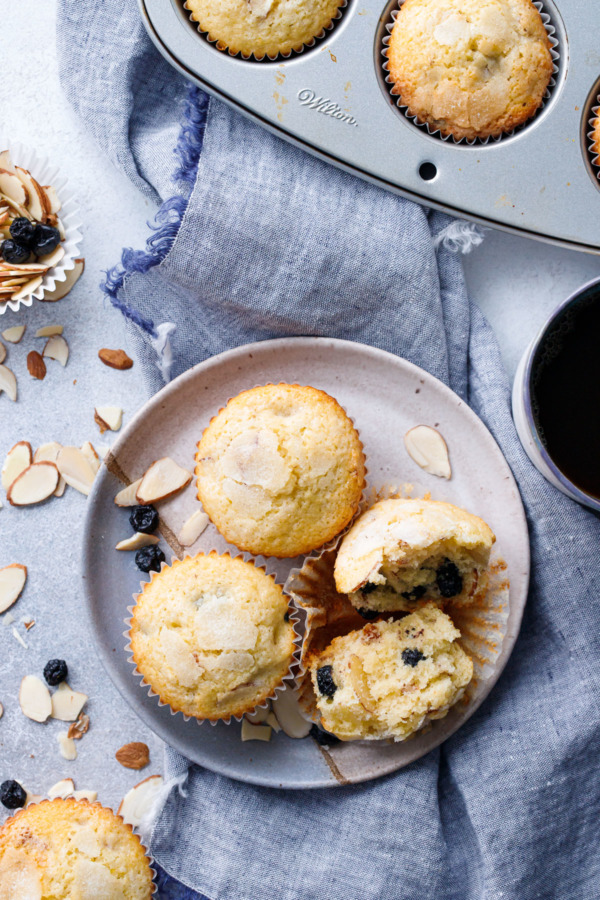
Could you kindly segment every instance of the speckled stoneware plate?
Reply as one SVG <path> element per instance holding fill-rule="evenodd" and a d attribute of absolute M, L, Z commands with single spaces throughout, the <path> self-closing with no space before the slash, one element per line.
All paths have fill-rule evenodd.
<path fill-rule="evenodd" d="M 324 787 L 366 781 L 399 769 L 427 753 L 455 732 L 484 700 L 505 665 L 517 637 L 527 592 L 529 572 L 529 543 L 523 507 L 509 467 L 487 429 L 459 397 L 425 371 L 389 353 L 351 342 L 318 338 L 290 338 L 247 345 L 214 357 L 185 373 L 152 398 L 119 435 L 99 473 L 88 503 L 84 540 L 83 573 L 90 621 L 104 665 L 125 699 L 162 739 L 197 763 L 229 777 L 266 786 L 292 788 Z M 140 687 L 124 648 L 124 618 L 141 581 L 132 553 L 114 551 L 116 543 L 131 533 L 128 510 L 116 507 L 114 497 L 123 485 L 138 478 L 152 461 L 167 454 L 192 471 L 197 440 L 213 415 L 234 395 L 253 386 L 280 381 L 313 385 L 333 395 L 353 418 L 363 440 L 371 485 L 412 482 L 418 492 L 429 490 L 435 499 L 450 500 L 484 517 L 497 535 L 497 550 L 506 561 L 510 601 L 504 637 L 490 676 L 478 685 L 467 703 L 459 703 L 446 718 L 435 722 L 429 730 L 404 743 L 344 743 L 323 749 L 310 737 L 295 741 L 282 733 L 273 734 L 270 743 L 240 741 L 240 724 L 210 726 L 174 714 Z M 406 455 L 402 436 L 415 424 L 437 425 L 449 445 L 453 474 L 450 482 L 427 475 Z M 160 505 L 167 559 L 179 550 L 174 536 L 197 505 L 193 483 L 180 495 Z M 211 524 L 189 552 L 229 548 Z M 282 581 L 303 560 L 287 560 L 273 564 Z"/>

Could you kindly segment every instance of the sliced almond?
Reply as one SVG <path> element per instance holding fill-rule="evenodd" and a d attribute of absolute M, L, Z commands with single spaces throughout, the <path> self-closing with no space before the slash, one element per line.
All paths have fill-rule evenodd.
<path fill-rule="evenodd" d="M 73 799 L 78 800 L 86 800 L 92 803 L 96 801 L 98 796 L 98 792 L 91 790 L 80 790 L 73 792 Z"/>
<path fill-rule="evenodd" d="M 19 704 L 24 715 L 33 720 L 39 722 L 45 722 L 51 714 L 52 710 L 52 702 L 49 690 L 45 684 L 36 676 L 28 675 L 22 679 L 19 695 Z"/>
<path fill-rule="evenodd" d="M 163 457 L 152 464 L 144 475 L 136 495 L 139 502 L 143 504 L 150 504 L 170 497 L 177 493 L 188 485 L 192 478 L 192 474 L 169 457 Z"/>
<path fill-rule="evenodd" d="M 74 740 L 68 737 L 67 732 L 59 732 L 56 739 L 58 740 L 60 753 L 63 758 L 69 761 L 75 760 L 77 757 L 77 749 Z"/>
<path fill-rule="evenodd" d="M 95 472 L 89 461 L 79 448 L 73 447 L 62 447 L 57 456 L 56 465 L 61 475 L 64 479 L 66 483 L 87 496 L 89 494 L 95 478 Z"/>
<path fill-rule="evenodd" d="M 44 264 L 36 262 L 37 263 L 21 263 L 17 264 L 2 262 L 0 262 L 0 272 L 5 274 L 9 273 L 13 273 L 17 276 L 22 275 L 30 277 L 42 274 L 46 272 L 48 267 Z"/>
<path fill-rule="evenodd" d="M 25 283 L 22 288 L 12 294 L 12 299 L 14 300 L 21 299 L 35 292 L 42 283 L 43 279 L 42 274 Z"/>
<path fill-rule="evenodd" d="M 144 742 L 132 742 L 123 746 L 116 752 L 115 757 L 120 764 L 126 768 L 137 770 L 141 769 L 148 765 L 150 761 L 149 748 Z"/>
<path fill-rule="evenodd" d="M 136 785 L 126 794 L 118 808 L 117 814 L 121 816 L 125 823 L 133 827 L 139 827 L 143 820 L 152 813 L 154 806 L 160 795 L 164 784 L 162 776 L 154 774 Z"/>
<path fill-rule="evenodd" d="M 97 473 L 100 467 L 100 460 L 96 451 L 91 442 L 87 441 L 80 447 L 81 451 L 90 464 L 95 474 Z"/>
<path fill-rule="evenodd" d="M 266 722 L 271 712 L 270 706 L 262 707 L 255 710 L 251 713 L 246 713 L 245 718 L 252 724 L 257 725 L 262 724 Z"/>
<path fill-rule="evenodd" d="M 20 564 L 12 564 L 0 569 L 0 614 L 3 613 L 13 605 L 19 597 L 25 585 L 27 577 L 27 567 Z"/>
<path fill-rule="evenodd" d="M 73 691 L 66 682 L 61 682 L 56 691 L 52 694 L 51 701 L 51 713 L 52 718 L 68 722 L 75 722 L 78 718 L 88 698 L 84 693 Z"/>
<path fill-rule="evenodd" d="M 243 742 L 252 740 L 256 740 L 268 742 L 271 738 L 272 730 L 270 726 L 266 725 L 252 725 L 245 717 L 242 722 L 241 735 L 241 739 Z"/>
<path fill-rule="evenodd" d="M 15 165 L 15 173 L 22 183 L 27 193 L 27 201 L 25 205 L 35 220 L 40 222 L 44 221 L 50 210 L 49 204 L 47 203 L 45 195 L 41 187 L 29 171 L 20 167 Z"/>
<path fill-rule="evenodd" d="M 133 361 L 123 350 L 119 349 L 115 350 L 106 348 L 102 348 L 98 353 L 100 360 L 107 366 L 120 370 L 125 370 L 130 369 L 133 365 Z"/>
<path fill-rule="evenodd" d="M 0 703 L 0 717 L 1 719 L 4 713 L 4 708 L 2 703 Z"/>
<path fill-rule="evenodd" d="M 69 728 L 68 733 L 68 737 L 77 740 L 81 739 L 83 736 L 89 729 L 90 721 L 89 716 L 83 713 L 80 713 L 77 719 Z"/>
<path fill-rule="evenodd" d="M 7 492 L 9 503 L 14 506 L 23 506 L 35 504 L 44 501 L 54 493 L 58 485 L 59 473 L 55 463 L 41 462 L 33 464 L 23 471 L 13 482 Z"/>
<path fill-rule="evenodd" d="M 27 468 L 32 464 L 32 456 L 31 445 L 26 441 L 20 441 L 11 448 L 8 453 L 2 467 L 0 478 L 3 488 L 7 491 L 16 478 Z"/>
<path fill-rule="evenodd" d="M 134 535 L 121 541 L 116 545 L 115 549 L 119 551 L 133 551 L 138 550 L 144 547 L 154 545 L 158 543 L 159 539 L 156 535 L 137 532 Z"/>
<path fill-rule="evenodd" d="M 202 510 L 197 510 L 183 525 L 179 534 L 178 539 L 179 543 L 185 547 L 192 546 L 198 539 L 204 531 L 209 523 L 209 516 Z"/>
<path fill-rule="evenodd" d="M 452 474 L 447 445 L 442 435 L 434 428 L 424 425 L 418 425 L 407 432 L 404 437 L 405 446 L 410 457 L 423 469 L 430 474 L 450 480 Z"/>
<path fill-rule="evenodd" d="M 296 691 L 289 688 L 280 694 L 272 701 L 273 711 L 283 730 L 289 737 L 297 739 L 304 738 L 309 734 L 312 724 L 301 713 Z"/>
<path fill-rule="evenodd" d="M 71 290 L 79 279 L 84 270 L 85 260 L 81 258 L 75 260 L 75 264 L 74 268 L 67 271 L 65 280 L 57 283 L 54 289 L 50 291 L 45 291 L 41 299 L 45 302 L 55 302 L 66 296 Z"/>
<path fill-rule="evenodd" d="M 13 372 L 5 366 L 0 364 L 0 393 L 4 391 L 10 399 L 14 402 L 17 400 L 17 384 L 15 376 Z"/>
<path fill-rule="evenodd" d="M 12 173 L 4 169 L 0 169 L 0 190 L 5 197 L 22 207 L 28 207 L 29 196 L 28 192 L 16 173 Z"/>
<path fill-rule="evenodd" d="M 60 798 L 61 799 L 65 799 L 73 794 L 75 787 L 73 780 L 70 778 L 64 779 L 58 782 L 49 789 L 46 796 L 51 800 Z"/>
<path fill-rule="evenodd" d="M 63 258 L 65 254 L 65 251 L 60 242 L 52 252 L 42 256 L 39 259 L 40 264 L 43 264 L 49 268 L 51 268 L 58 264 Z"/>
<path fill-rule="evenodd" d="M 61 204 L 55 189 L 49 185 L 42 185 L 41 188 L 43 190 L 47 203 L 50 215 L 56 215 L 61 209 Z"/>
<path fill-rule="evenodd" d="M 5 347 L 4 344 L 0 343 L 0 364 L 3 363 L 6 358 L 7 352 Z"/>
<path fill-rule="evenodd" d="M 65 338 L 61 335 L 55 335 L 50 337 L 45 346 L 43 352 L 43 356 L 51 358 L 60 362 L 63 367 L 66 365 L 69 355 L 69 348 Z"/>
<path fill-rule="evenodd" d="M 8 196 L 0 186 L 0 200 L 16 212 L 18 216 L 24 217 L 32 221 L 32 216 L 28 209 L 23 205 L 18 203 Z"/>
<path fill-rule="evenodd" d="M 266 724 L 270 725 L 273 730 L 278 733 L 282 730 L 281 726 L 277 718 L 273 712 L 270 712 L 266 720 Z"/>
<path fill-rule="evenodd" d="M 114 406 L 104 406 L 102 407 L 96 407 L 94 413 L 94 418 L 100 429 L 102 434 L 107 430 L 117 431 L 121 428 L 123 411 L 121 408 Z"/>
<path fill-rule="evenodd" d="M 27 359 L 27 368 L 30 375 L 37 380 L 43 380 L 46 375 L 46 366 L 43 357 L 38 351 L 33 350 L 29 352 Z"/>
<path fill-rule="evenodd" d="M 7 341 L 14 344 L 18 344 L 21 340 L 24 334 L 26 329 L 26 325 L 21 325 L 17 326 L 13 326 L 9 328 L 2 332 L 2 337 Z"/>
<path fill-rule="evenodd" d="M 49 325 L 41 328 L 36 331 L 35 337 L 50 337 L 63 334 L 63 325 Z"/>
<path fill-rule="evenodd" d="M 137 496 L 136 496 L 138 488 L 141 485 L 142 479 L 140 478 L 118 492 L 114 501 L 117 506 L 122 507 L 130 507 L 138 504 Z"/>
<path fill-rule="evenodd" d="M 25 808 L 31 804 L 41 803 L 45 798 L 44 796 L 29 792 L 28 788 L 24 788 L 26 792 Z M 20 897 L 19 900 L 23 900 L 25 899 Z"/>
<path fill-rule="evenodd" d="M 62 449 L 62 445 L 54 441 L 41 445 L 35 452 L 33 458 L 33 462 L 48 461 L 56 463 L 59 451 Z M 62 496 L 66 487 L 66 483 L 61 475 L 56 489 L 54 495 L 58 497 Z"/>

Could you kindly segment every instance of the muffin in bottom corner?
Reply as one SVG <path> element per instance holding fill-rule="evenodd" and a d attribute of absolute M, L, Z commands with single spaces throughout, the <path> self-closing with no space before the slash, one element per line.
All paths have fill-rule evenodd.
<path fill-rule="evenodd" d="M 144 849 L 132 829 L 111 811 L 96 803 L 71 799 L 57 799 L 28 806 L 9 819 L 0 830 L 0 900 L 130 900 L 150 900 L 154 889 L 151 869 Z"/>
<path fill-rule="evenodd" d="M 270 698 L 288 673 L 293 659 L 295 634 L 289 616 L 287 599 L 274 579 L 252 563 L 213 552 L 177 560 L 154 575 L 137 597 L 131 620 L 130 639 L 134 661 L 144 680 L 164 703 L 188 716 L 215 721 L 243 715 Z"/>

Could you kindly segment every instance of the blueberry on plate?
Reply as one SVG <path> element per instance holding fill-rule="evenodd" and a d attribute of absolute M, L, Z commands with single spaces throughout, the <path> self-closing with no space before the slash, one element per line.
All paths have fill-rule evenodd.
<path fill-rule="evenodd" d="M 55 686 L 66 680 L 68 676 L 68 669 L 66 661 L 62 659 L 51 659 L 44 668 L 43 672 L 46 682 L 51 686 Z"/>
<path fill-rule="evenodd" d="M 13 810 L 23 807 L 26 801 L 26 793 L 22 786 L 17 782 L 13 780 L 6 780 L 0 786 L 0 801 L 6 809 Z"/>
<path fill-rule="evenodd" d="M 130 523 L 134 531 L 149 534 L 155 532 L 159 523 L 159 516 L 155 507 L 151 505 L 140 505 L 133 508 L 129 518 Z"/>
<path fill-rule="evenodd" d="M 13 220 L 9 230 L 12 238 L 21 244 L 29 245 L 33 239 L 34 234 L 35 232 L 36 224 L 24 217 L 20 217 Z"/>
<path fill-rule="evenodd" d="M 1 248 L 3 259 L 8 263 L 17 264 L 21 264 L 27 261 L 31 254 L 30 248 L 23 243 L 14 240 L 8 239 L 3 241 Z"/>
<path fill-rule="evenodd" d="M 160 571 L 161 567 L 161 563 L 165 561 L 165 556 L 162 550 L 156 545 L 152 545 L 138 550 L 135 555 L 135 561 L 138 568 L 145 573 L 152 571 Z"/>
<path fill-rule="evenodd" d="M 38 257 L 46 255 L 52 252 L 57 247 L 60 242 L 60 233 L 57 228 L 47 225 L 40 224 L 36 225 L 34 234 L 31 243 L 31 248 Z"/>

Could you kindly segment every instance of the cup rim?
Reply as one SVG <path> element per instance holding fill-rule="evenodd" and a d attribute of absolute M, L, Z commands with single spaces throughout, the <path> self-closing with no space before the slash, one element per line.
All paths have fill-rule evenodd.
<path fill-rule="evenodd" d="M 573 483 L 556 464 L 548 452 L 540 437 L 533 413 L 531 398 L 531 378 L 534 360 L 538 350 L 550 327 L 561 313 L 570 305 L 578 300 L 586 292 L 592 288 L 596 287 L 600 289 L 600 276 L 585 283 L 579 287 L 557 306 L 546 320 L 531 344 L 527 356 L 522 385 L 522 397 L 525 414 L 530 430 L 531 436 L 544 463 L 570 496 L 574 499 L 600 512 L 600 499 L 586 492 Z"/>

